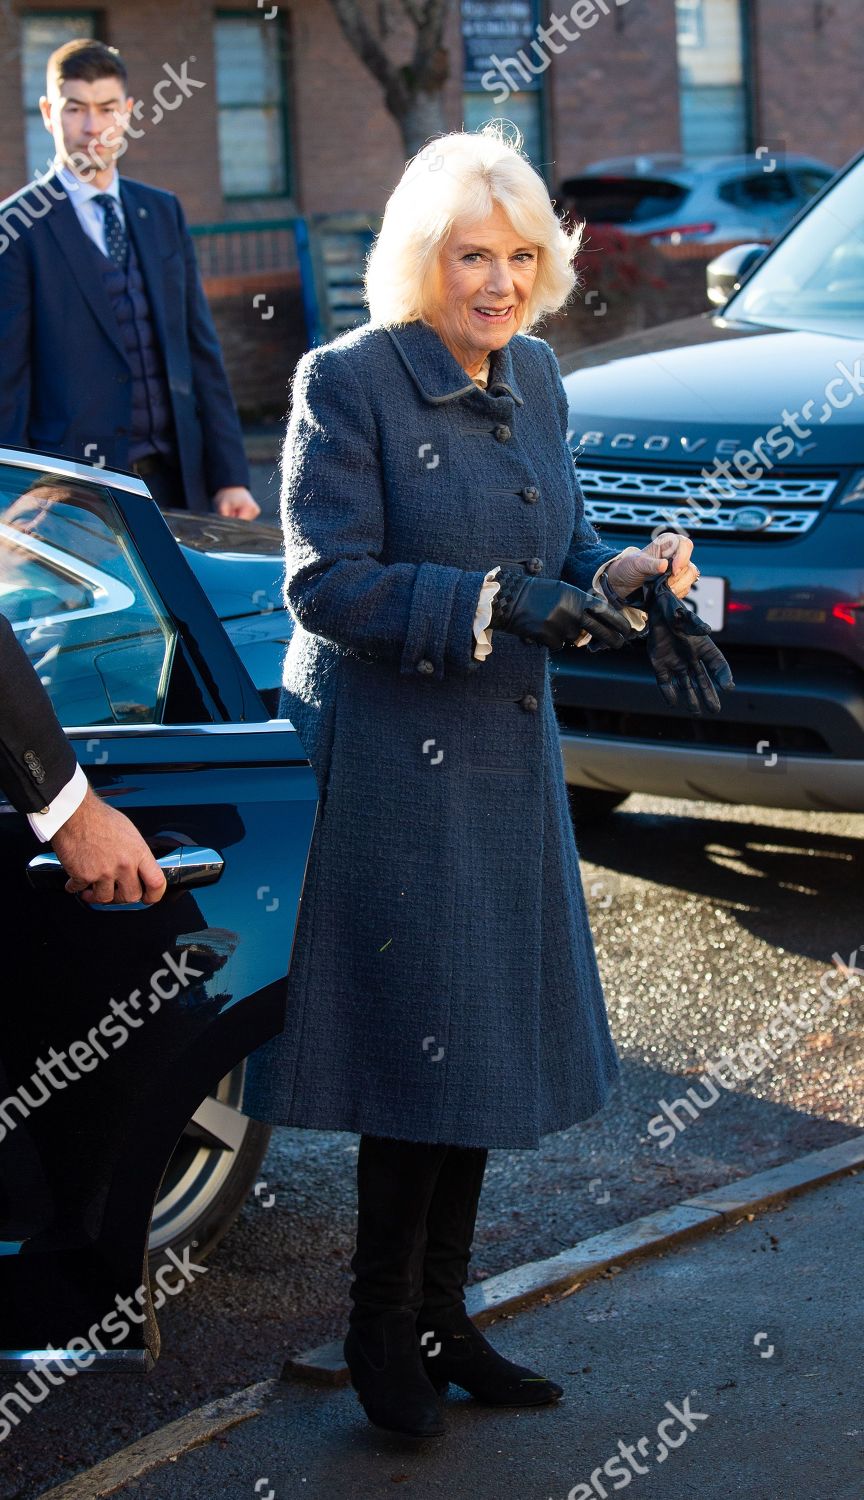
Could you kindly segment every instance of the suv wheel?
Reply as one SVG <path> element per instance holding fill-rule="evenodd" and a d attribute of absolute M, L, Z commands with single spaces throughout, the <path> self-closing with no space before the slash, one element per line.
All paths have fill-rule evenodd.
<path fill-rule="evenodd" d="M 241 1100 L 245 1061 L 224 1076 L 213 1095 L 208 1096 L 194 1114 L 178 1142 L 163 1175 L 152 1216 L 149 1246 L 151 1269 L 159 1268 L 169 1248 L 180 1252 L 194 1240 L 196 1258 L 205 1258 L 226 1234 L 256 1182 L 271 1134 L 271 1127 L 242 1115 L 236 1105 Z"/>

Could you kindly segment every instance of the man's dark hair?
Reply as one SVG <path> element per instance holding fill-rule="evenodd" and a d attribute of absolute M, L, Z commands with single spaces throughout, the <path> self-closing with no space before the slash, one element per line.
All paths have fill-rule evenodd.
<path fill-rule="evenodd" d="M 128 76 L 126 67 L 117 49 L 95 39 L 79 38 L 67 42 L 52 53 L 47 62 L 47 85 L 50 92 L 52 84 L 59 89 L 62 84 L 72 79 L 77 79 L 91 83 L 101 78 L 116 77 L 120 79 L 125 94 L 127 90 Z"/>

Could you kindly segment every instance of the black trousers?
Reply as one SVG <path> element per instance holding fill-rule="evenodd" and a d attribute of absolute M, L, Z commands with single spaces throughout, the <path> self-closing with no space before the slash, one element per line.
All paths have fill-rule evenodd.
<path fill-rule="evenodd" d="M 357 1242 L 351 1265 L 355 1280 L 351 1284 L 352 1322 L 395 1308 L 409 1308 L 425 1317 L 438 1309 L 462 1305 L 478 1206 L 488 1154 L 487 1149 L 411 1142 L 361 1134 L 357 1165 Z"/>
<path fill-rule="evenodd" d="M 186 500 L 179 466 L 160 456 L 154 455 L 143 462 L 141 475 L 149 490 L 151 495 L 160 509 L 186 509 Z M 139 469 L 137 464 L 132 464 L 133 471 L 138 473 Z"/>

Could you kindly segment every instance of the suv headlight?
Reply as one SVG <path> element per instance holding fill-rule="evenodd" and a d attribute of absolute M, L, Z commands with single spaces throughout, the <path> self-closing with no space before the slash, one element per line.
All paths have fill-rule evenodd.
<path fill-rule="evenodd" d="M 864 468 L 853 474 L 848 487 L 835 504 L 833 508 L 837 510 L 852 511 L 858 513 L 864 512 Z"/>

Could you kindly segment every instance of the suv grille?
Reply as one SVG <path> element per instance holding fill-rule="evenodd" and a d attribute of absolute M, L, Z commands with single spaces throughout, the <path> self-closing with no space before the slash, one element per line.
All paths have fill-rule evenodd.
<path fill-rule="evenodd" d="M 598 528 L 650 529 L 667 524 L 702 533 L 735 533 L 744 537 L 762 533 L 772 536 L 799 535 L 809 530 L 837 488 L 838 476 L 827 475 L 792 478 L 773 476 L 708 485 L 701 471 L 691 473 L 585 468 L 577 464 L 577 474 L 583 491 L 587 518 Z"/>

